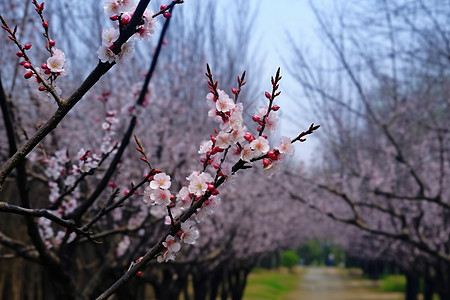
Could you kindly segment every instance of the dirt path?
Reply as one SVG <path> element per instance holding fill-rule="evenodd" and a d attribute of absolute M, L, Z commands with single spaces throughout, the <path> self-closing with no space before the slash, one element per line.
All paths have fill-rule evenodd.
<path fill-rule="evenodd" d="M 399 293 L 383 293 L 377 290 L 376 282 L 368 280 L 364 280 L 347 275 L 343 270 L 337 268 L 321 267 L 307 267 L 301 279 L 297 290 L 283 300 L 399 300 L 403 299 L 403 295 Z"/>

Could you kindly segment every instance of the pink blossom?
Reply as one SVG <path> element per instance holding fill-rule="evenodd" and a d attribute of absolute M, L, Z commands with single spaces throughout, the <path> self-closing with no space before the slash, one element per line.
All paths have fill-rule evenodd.
<path fill-rule="evenodd" d="M 107 15 L 117 15 L 123 12 L 133 11 L 134 9 L 134 1 L 130 0 L 106 0 L 105 3 L 104 10 Z"/>
<path fill-rule="evenodd" d="M 224 91 L 220 90 L 218 90 L 219 98 L 216 102 L 215 105 L 217 111 L 222 112 L 227 112 L 234 108 L 235 107 L 235 103 L 234 102 Z"/>
<path fill-rule="evenodd" d="M 114 62 L 115 58 L 115 56 L 112 50 L 108 47 L 104 45 L 101 45 L 97 51 L 98 57 L 102 63 L 103 62 L 106 63 L 106 62 L 110 63 Z"/>
<path fill-rule="evenodd" d="M 261 136 L 251 142 L 250 144 L 250 148 L 254 151 L 256 156 L 267 153 L 270 149 L 269 143 L 267 139 Z"/>
<path fill-rule="evenodd" d="M 115 56 L 118 62 L 122 62 L 128 60 L 133 55 L 134 51 L 134 44 L 132 41 L 128 41 L 121 46 L 121 52 Z"/>
<path fill-rule="evenodd" d="M 167 190 L 171 185 L 171 177 L 167 175 L 164 173 L 159 173 L 155 175 L 154 175 L 153 179 L 150 183 L 150 188 L 153 189 L 162 189 Z"/>
<path fill-rule="evenodd" d="M 187 178 L 190 182 L 188 189 L 191 194 L 193 194 L 198 197 L 202 196 L 206 191 L 208 187 L 207 181 L 208 182 L 214 182 L 213 178 L 209 174 L 204 172 L 200 173 L 196 171 L 193 171 Z"/>
<path fill-rule="evenodd" d="M 288 137 L 283 136 L 280 140 L 280 145 L 275 147 L 277 148 L 280 153 L 283 153 L 289 155 L 293 155 L 295 150 L 295 149 L 291 142 L 291 139 Z"/>
<path fill-rule="evenodd" d="M 61 50 L 53 47 L 52 51 L 52 55 L 51 57 L 47 59 L 47 63 L 46 63 L 49 70 L 54 73 L 60 73 L 64 72 L 64 68 L 65 64 L 66 61 L 64 52 Z"/>
<path fill-rule="evenodd" d="M 109 47 L 116 41 L 119 36 L 119 32 L 117 29 L 113 28 L 111 28 L 103 30 L 101 37 L 102 39 L 102 45 Z"/>
<path fill-rule="evenodd" d="M 197 229 L 193 227 L 196 223 L 194 221 L 190 221 L 188 220 L 181 224 L 181 229 L 183 232 L 180 237 L 183 242 L 187 244 L 195 244 L 195 243 L 199 236 L 199 233 Z"/>

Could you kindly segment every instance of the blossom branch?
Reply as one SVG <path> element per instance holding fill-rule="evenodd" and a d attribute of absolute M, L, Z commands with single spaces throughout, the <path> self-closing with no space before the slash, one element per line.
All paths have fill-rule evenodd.
<path fill-rule="evenodd" d="M 101 77 L 109 71 L 115 63 L 107 63 L 99 62 L 95 68 L 80 86 L 69 98 L 61 100 L 61 103 L 56 111 L 50 119 L 45 124 L 41 126 L 35 134 L 16 151 L 14 155 L 0 168 L 0 190 L 2 189 L 4 181 L 11 171 L 24 159 L 26 155 L 44 139 L 50 132 L 54 130 L 61 121 L 67 114 L 98 81 Z M 121 33 L 119 37 L 114 43 L 114 49 L 115 53 L 119 53 L 122 45 L 135 33 L 135 28 L 138 24 L 150 0 L 141 0 L 138 5 L 129 23 Z"/>
<path fill-rule="evenodd" d="M 120 146 L 102 179 L 91 196 L 78 207 L 70 216 L 76 220 L 80 218 L 83 213 L 93 204 L 107 185 L 117 166 L 129 142 L 136 125 L 137 118 L 134 115 L 130 120 L 128 128 L 121 141 Z M 166 20 L 162 31 L 148 72 L 145 79 L 138 98 L 135 105 L 142 105 L 147 90 L 158 60 L 166 33 L 169 27 L 170 18 Z M 172 5 L 171 9 L 173 9 Z"/>

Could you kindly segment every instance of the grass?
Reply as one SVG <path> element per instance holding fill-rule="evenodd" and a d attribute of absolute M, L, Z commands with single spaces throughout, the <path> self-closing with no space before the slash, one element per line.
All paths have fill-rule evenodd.
<path fill-rule="evenodd" d="M 243 299 L 246 300 L 276 300 L 296 289 L 299 281 L 299 276 L 301 276 L 302 269 L 297 267 L 293 273 L 284 268 L 281 268 L 277 270 L 269 270 L 257 269 L 252 272 L 249 276 Z"/>
<path fill-rule="evenodd" d="M 380 281 L 380 289 L 385 292 L 404 292 L 406 287 L 406 277 L 403 275 L 385 275 Z"/>

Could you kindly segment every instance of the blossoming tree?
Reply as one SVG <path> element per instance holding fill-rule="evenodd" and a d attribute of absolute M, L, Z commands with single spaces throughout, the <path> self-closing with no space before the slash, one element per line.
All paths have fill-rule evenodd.
<path fill-rule="evenodd" d="M 311 60 L 306 60 L 305 54 L 297 48 L 298 68 L 295 73 L 309 98 L 317 100 L 315 108 L 323 121 L 334 125 L 326 128 L 326 135 L 323 166 L 317 167 L 314 177 L 309 177 L 309 193 L 293 193 L 293 196 L 334 219 L 357 227 L 391 244 L 390 255 L 394 256 L 405 269 L 418 275 L 435 274 L 434 280 L 441 299 L 449 298 L 448 281 L 448 268 L 450 260 L 448 215 L 449 211 L 449 172 L 448 98 L 448 46 L 449 33 L 445 25 L 450 7 L 446 5 L 437 10 L 433 10 L 433 2 L 415 1 L 410 2 L 396 1 L 392 2 L 382 1 L 358 7 L 345 13 L 359 15 L 354 18 L 327 19 L 316 9 L 316 15 L 335 59 L 333 65 L 336 71 L 329 80 L 321 80 L 327 76 L 311 65 Z M 374 15 L 366 12 L 377 10 L 377 22 L 372 23 Z M 417 294 L 406 299 L 417 299 Z"/>
<path fill-rule="evenodd" d="M 231 91 L 232 96 L 221 90 L 208 65 L 206 75 L 209 92 L 206 97 L 207 114 L 211 127 L 204 127 L 205 118 L 192 113 L 186 114 L 183 107 L 172 107 L 173 103 L 160 101 L 157 94 L 148 93 L 149 84 L 155 69 L 174 6 L 184 1 L 173 1 L 155 13 L 146 8 L 149 1 L 142 0 L 135 6 L 132 0 L 107 0 L 104 9 L 116 28 L 104 29 L 96 52 L 98 59 L 97 65 L 76 90 L 65 98 L 61 77 L 70 72 L 68 56 L 51 35 L 52 22 L 45 15 L 44 3 L 32 2 L 45 42 L 46 60 L 34 59 L 35 42 L 23 44 L 20 31 L 2 16 L 2 27 L 7 37 L 17 48 L 16 55 L 30 89 L 31 107 L 17 105 L 1 85 L 0 101 L 8 148 L 0 170 L 0 184 L 2 191 L 1 214 L 24 215 L 27 240 L 0 232 L 0 244 L 13 252 L 7 252 L 44 265 L 49 286 L 45 299 L 106 299 L 114 293 L 123 293 L 123 285 L 136 276 L 153 280 L 143 274 L 145 265 L 174 261 L 202 236 L 201 224 L 209 220 L 226 223 L 226 213 L 220 220 L 220 205 L 227 197 L 223 185 L 253 165 L 270 173 L 278 169 L 285 158 L 293 153 L 293 144 L 318 129 L 314 124 L 294 138 L 283 137 L 272 146 L 266 134 L 275 132 L 277 121 L 280 71 L 271 79 L 271 91 L 265 93 L 266 104 L 257 110 L 247 126 L 244 121 L 243 89 L 246 82 L 244 71 Z M 152 63 L 142 85 L 130 85 L 124 96 L 116 89 L 96 91 L 98 84 L 114 66 L 120 71 L 131 61 L 135 45 L 130 39 L 149 39 L 155 32 L 155 19 L 159 16 L 166 19 L 154 53 Z M 234 245 L 233 250 L 222 256 L 238 255 L 247 258 L 252 249 L 259 254 L 274 248 L 263 250 L 250 243 L 242 254 L 241 241 L 259 233 L 238 230 L 235 224 L 228 232 L 230 241 L 221 244 L 214 233 L 202 243 L 201 250 L 215 240 L 218 245 Z M 198 128 L 200 133 L 208 132 L 200 146 L 184 141 L 182 145 L 178 137 Z M 78 126 L 92 119 L 100 130 L 80 132 Z M 249 222 L 245 228 L 254 227 L 252 222 L 263 223 L 263 212 L 255 213 L 255 218 L 240 218 Z M 131 96 L 133 103 L 128 102 L 124 112 L 110 107 Z M 185 259 L 195 265 L 202 256 L 198 253 Z M 233 203 L 229 211 L 239 215 L 239 210 L 231 208 L 249 205 L 244 203 Z M 31 125 L 33 114 L 40 123 L 36 131 Z M 75 150 L 70 146 L 81 140 L 87 144 Z M 100 107 L 84 102 L 99 97 Z M 269 231 L 266 227 L 263 235 L 270 246 Z M 136 144 L 136 150 L 128 150 L 129 141 Z M 281 237 L 281 246 L 289 246 L 289 241 Z M 150 115 L 159 108 L 162 113 L 157 117 Z M 12 203 L 16 192 L 20 203 Z M 95 266 L 93 270 L 86 266 L 86 261 Z M 179 92 L 178 87 L 171 87 L 171 92 Z M 242 295 L 242 280 L 237 291 Z M 234 196 L 252 201 L 252 197 Z M 182 128 L 186 125 L 194 125 L 192 129 Z M 77 113 L 77 106 L 86 108 Z M 12 178 L 18 188 L 13 190 Z M 112 75 L 122 79 L 119 72 Z M 157 147 L 146 147 L 154 142 Z M 15 91 L 19 98 L 25 96 Z M 162 121 L 152 125 L 153 120 Z"/>

